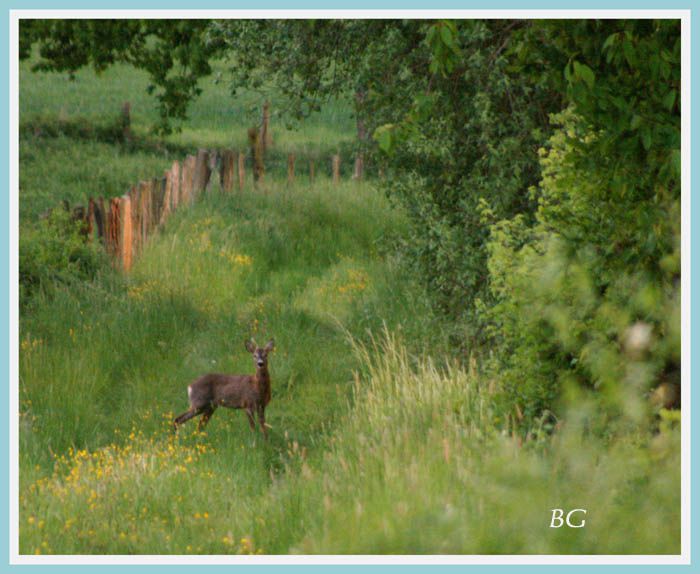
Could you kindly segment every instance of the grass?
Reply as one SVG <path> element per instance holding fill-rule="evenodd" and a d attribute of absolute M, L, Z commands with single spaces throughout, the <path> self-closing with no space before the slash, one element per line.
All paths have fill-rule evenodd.
<path fill-rule="evenodd" d="M 178 212 L 150 244 L 127 279 L 107 277 L 82 289 L 62 290 L 46 301 L 38 301 L 22 324 L 21 394 L 22 400 L 23 519 L 28 522 L 51 498 L 51 513 L 64 523 L 84 505 L 107 526 L 117 518 L 100 514 L 122 511 L 106 501 L 121 499 L 122 490 L 104 498 L 105 508 L 89 498 L 101 488 L 94 482 L 115 472 L 93 465 L 146 466 L 154 472 L 152 484 L 143 475 L 127 490 L 140 499 L 149 500 L 148 490 L 158 483 L 165 490 L 172 468 L 166 469 L 171 446 L 187 460 L 195 447 L 218 453 L 185 467 L 187 477 L 172 474 L 174 490 L 182 491 L 185 477 L 193 490 L 206 474 L 210 500 L 224 476 L 233 477 L 242 498 L 266 497 L 270 481 L 283 476 L 288 450 L 311 453 L 323 445 L 347 403 L 353 383 L 352 372 L 361 366 L 349 345 L 347 329 L 361 338 L 385 324 L 415 332 L 430 333 L 430 310 L 413 281 L 381 254 L 393 237 L 401 233 L 405 221 L 373 189 L 352 184 L 336 187 L 321 181 L 315 189 L 270 186 L 267 193 L 222 194 L 215 190 L 190 210 Z M 242 343 L 251 334 L 261 342 L 274 335 L 278 350 L 271 359 L 274 398 L 267 412 L 272 428 L 269 444 L 254 444 L 244 418 L 228 410 L 216 413 L 206 438 L 192 436 L 194 423 L 184 429 L 182 437 L 171 437 L 169 424 L 176 411 L 186 410 L 185 385 L 205 371 L 250 372 L 254 366 Z M 59 529 L 46 542 L 54 552 L 97 552 L 107 543 L 79 536 L 62 544 L 64 530 Z M 33 519 L 22 537 L 23 551 L 41 550 L 44 540 L 34 539 L 52 531 L 29 528 L 39 523 Z M 184 537 L 153 551 L 187 551 Z M 74 472 L 85 471 L 88 485 L 72 490 Z M 86 532 L 100 532 L 88 517 L 76 526 Z M 109 552 L 138 551 L 123 539 Z M 407 307 L 420 311 L 411 323 L 403 316 Z M 219 511 L 206 504 L 196 512 L 217 516 Z M 227 550 L 214 542 L 192 548 Z M 189 501 L 169 512 L 189 512 Z M 69 488 L 63 499 L 51 489 Z M 131 480 L 119 475 L 119 490 Z M 139 432 L 149 440 L 132 444 Z M 124 523 L 124 532 L 134 532 L 134 524 Z M 243 532 L 233 528 L 237 541 Z"/>
<path fill-rule="evenodd" d="M 537 434 L 525 444 L 504 431 L 496 416 L 492 382 L 480 373 L 477 359 L 462 367 L 449 362 L 448 327 L 435 317 L 419 280 L 396 259 L 394 246 L 406 236 L 406 217 L 367 183 L 333 186 L 321 172 L 313 187 L 302 178 L 292 187 L 273 169 L 264 189 L 224 194 L 216 187 L 190 208 L 178 210 L 149 242 L 128 277 L 102 266 L 94 280 L 69 283 L 31 297 L 20 317 L 20 553 L 32 554 L 541 553 L 678 553 L 680 536 L 679 435 L 676 421 L 664 420 L 659 434 L 629 433 L 603 443 L 585 430 L 595 414 L 580 399 L 553 437 Z M 145 95 L 145 77 L 119 66 L 99 77 L 81 71 L 73 83 L 56 74 L 33 75 L 21 64 L 20 226 L 33 226 L 39 214 L 65 198 L 79 203 L 92 194 L 117 195 L 137 180 L 159 174 L 184 149 L 235 144 L 249 123 L 244 111 L 252 99 L 231 100 L 222 85 L 207 85 L 183 132 L 161 143 L 145 138 L 155 114 Z M 219 409 L 202 435 L 192 421 L 174 435 L 171 419 L 187 408 L 185 385 L 203 372 L 253 372 L 253 364 L 242 343 L 252 334 L 260 343 L 274 335 L 277 347 L 270 359 L 273 398 L 267 410 L 270 442 L 250 433 L 243 413 Z M 297 132 L 275 131 L 277 153 L 303 149 L 325 153 L 352 139 L 352 120 L 340 102 Z M 130 147 L 103 137 L 125 99 L 132 101 L 134 130 L 150 145 Z M 550 529 L 551 508 L 587 508 L 587 526 L 582 529 Z"/>
<path fill-rule="evenodd" d="M 59 121 L 73 121 L 80 118 L 95 126 L 106 126 L 118 119 L 124 102 L 130 102 L 133 132 L 138 135 L 148 136 L 150 129 L 159 119 L 155 99 L 147 94 L 148 75 L 125 65 L 116 65 L 97 75 L 91 69 L 79 70 L 71 80 L 66 73 L 50 72 L 35 73 L 30 70 L 35 60 L 20 63 L 20 123 L 27 125 L 53 124 Z M 164 138 L 163 143 L 188 149 L 233 147 L 238 148 L 247 146 L 247 128 L 260 122 L 263 96 L 255 92 L 239 90 L 235 99 L 230 94 L 225 62 L 216 62 L 213 66 L 213 74 L 201 80 L 202 93 L 190 106 L 187 121 L 174 124 L 180 131 Z M 341 99 L 330 101 L 321 112 L 312 116 L 292 129 L 287 129 L 288 120 L 279 117 L 280 109 L 272 102 L 271 128 L 276 150 L 285 157 L 288 152 L 310 155 L 328 153 L 352 144 L 355 133 L 354 119 L 347 103 Z"/>

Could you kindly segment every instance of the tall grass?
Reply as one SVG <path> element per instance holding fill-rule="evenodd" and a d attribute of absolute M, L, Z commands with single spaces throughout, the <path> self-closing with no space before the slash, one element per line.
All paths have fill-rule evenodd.
<path fill-rule="evenodd" d="M 218 500 L 223 477 L 234 477 L 242 500 L 265 495 L 272 477 L 282 473 L 288 448 L 312 452 L 325 442 L 348 398 L 358 362 L 347 342 L 345 329 L 360 337 L 384 321 L 395 327 L 404 322 L 406 331 L 430 334 L 434 345 L 440 338 L 426 300 L 410 276 L 383 256 L 383 251 L 403 229 L 404 219 L 372 188 L 351 184 L 335 187 L 320 179 L 316 188 L 291 187 L 269 181 L 266 192 L 222 194 L 216 188 L 199 203 L 174 215 L 141 255 L 128 278 L 107 273 L 96 281 L 55 291 L 50 298 L 38 298 L 21 323 L 20 393 L 21 403 L 22 552 L 102 552 L 105 547 L 90 516 L 111 525 L 124 510 L 107 484 L 106 508 L 82 497 L 100 491 L 96 482 L 60 497 L 52 490 L 73 482 L 71 473 L 86 454 L 107 465 L 100 453 L 111 452 L 109 464 L 129 467 L 132 455 L 155 472 L 150 483 L 146 474 L 134 480 L 145 489 L 135 496 L 148 503 L 150 489 L 159 484 L 164 503 L 171 494 L 171 513 L 187 513 L 191 507 L 166 487 L 168 481 L 149 460 L 158 460 L 172 439 L 163 423 L 187 407 L 185 388 L 189 381 L 206 371 L 249 372 L 255 368 L 242 343 L 251 335 L 260 341 L 274 335 L 278 349 L 270 361 L 273 380 L 273 400 L 268 410 L 271 440 L 265 445 L 251 436 L 243 417 L 231 411 L 218 412 L 211 421 L 205 443 L 190 435 L 196 425 L 183 429 L 184 437 L 218 452 L 187 471 L 194 472 L 191 489 L 204 479 L 206 495 L 193 496 L 191 501 Z M 163 545 L 159 534 L 139 536 L 137 545 L 108 546 L 109 551 L 154 552 L 232 550 L 220 540 L 216 543 L 183 544 Z M 85 512 L 77 526 L 89 535 L 68 539 L 57 525 Z M 45 529 L 31 528 L 47 513 L 58 518 Z M 92 469 L 85 480 L 108 476 L 112 471 Z M 148 437 L 145 442 L 133 445 L 132 430 Z M 223 521 L 230 518 L 209 506 L 207 512 Z M 407 320 L 406 307 L 418 313 Z M 143 517 L 145 530 L 156 527 Z M 129 481 L 120 475 L 119 489 Z M 255 442 L 256 449 L 242 456 Z M 124 524 L 127 533 L 136 527 Z"/>
<path fill-rule="evenodd" d="M 33 73 L 31 69 L 37 59 L 31 59 L 20 63 L 19 71 L 20 91 L 20 123 L 37 124 L 49 120 L 73 120 L 80 118 L 96 126 L 105 126 L 118 117 L 124 102 L 130 102 L 133 132 L 137 135 L 147 136 L 158 119 L 156 100 L 146 92 L 149 83 L 147 74 L 125 65 L 116 65 L 99 74 L 89 69 L 78 70 L 72 80 L 66 73 L 50 72 Z M 247 145 L 246 129 L 259 122 L 262 105 L 266 97 L 252 91 L 238 90 L 236 97 L 232 98 L 226 62 L 214 62 L 212 75 L 199 81 L 203 93 L 191 103 L 186 122 L 176 122 L 177 132 L 165 138 L 164 142 L 193 149 L 200 147 L 242 147 Z M 275 145 L 278 151 L 310 154 L 348 144 L 355 136 L 355 125 L 350 107 L 343 99 L 329 101 L 322 111 L 299 124 L 289 125 L 289 119 L 278 116 L 285 102 L 272 101 L 271 127 Z"/>
<path fill-rule="evenodd" d="M 555 439 L 523 445 L 514 438 L 500 433 L 492 422 L 490 392 L 473 367 L 467 370 L 415 356 L 387 329 L 379 340 L 353 346 L 366 373 L 355 376 L 353 397 L 332 433 L 323 442 L 323 449 L 310 449 L 287 437 L 271 462 L 269 446 L 252 446 L 229 428 L 226 435 L 174 437 L 164 428 L 147 438 L 134 429 L 121 446 L 115 444 L 91 451 L 72 451 L 57 460 L 54 472 L 29 484 L 23 496 L 23 544 L 37 552 L 261 554 L 265 553 L 382 554 L 519 554 L 670 554 L 679 552 L 680 524 L 678 433 L 668 430 L 651 439 L 603 444 L 584 431 L 575 415 Z M 551 508 L 586 508 L 586 527 L 551 529 Z M 278 470 L 260 475 L 271 463 Z"/>

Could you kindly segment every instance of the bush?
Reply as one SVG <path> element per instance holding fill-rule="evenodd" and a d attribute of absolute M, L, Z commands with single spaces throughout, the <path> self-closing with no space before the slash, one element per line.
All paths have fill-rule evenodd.
<path fill-rule="evenodd" d="M 82 221 L 75 221 L 67 210 L 58 209 L 51 212 L 48 217 L 34 226 L 24 226 L 20 232 L 19 251 L 19 264 L 20 304 L 25 307 L 38 292 L 50 294 L 56 285 L 92 279 L 106 263 L 106 255 L 103 248 L 95 242 L 86 241 Z"/>
<path fill-rule="evenodd" d="M 646 188 L 643 180 L 632 180 L 624 187 L 611 186 L 610 177 L 616 159 L 599 158 L 597 172 L 592 172 L 581 160 L 599 137 L 570 111 L 554 117 L 561 126 L 541 153 L 543 180 L 536 191 L 539 203 L 535 226 L 528 226 L 521 216 L 494 224 L 489 249 L 489 270 L 492 292 L 499 302 L 488 312 L 492 321 L 492 335 L 501 345 L 495 366 L 501 376 L 506 409 L 516 421 L 531 422 L 554 404 L 567 384 L 594 391 L 609 415 L 624 414 L 639 422 L 646 411 L 645 394 L 658 384 L 680 385 L 680 194 Z"/>

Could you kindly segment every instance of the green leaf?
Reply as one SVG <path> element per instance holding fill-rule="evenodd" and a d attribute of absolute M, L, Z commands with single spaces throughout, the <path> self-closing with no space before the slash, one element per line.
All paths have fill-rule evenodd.
<path fill-rule="evenodd" d="M 454 40 L 452 32 L 450 28 L 446 25 L 442 25 L 440 28 L 440 36 L 442 41 L 445 45 L 451 49 L 454 49 Z"/>
<path fill-rule="evenodd" d="M 677 93 L 675 89 L 671 89 L 663 98 L 662 102 L 665 108 L 669 111 L 671 111 L 675 103 Z"/>
<path fill-rule="evenodd" d="M 390 153 L 393 145 L 393 139 L 392 132 L 394 128 L 394 124 L 386 124 L 377 128 L 374 133 L 373 137 L 382 151 L 386 153 Z"/>
<path fill-rule="evenodd" d="M 616 40 L 617 40 L 618 34 L 619 33 L 613 33 L 606 39 L 602 47 L 603 52 L 604 51 L 611 47 Z"/>
<path fill-rule="evenodd" d="M 625 40 L 622 45 L 624 54 L 627 61 L 630 67 L 636 67 L 638 63 L 637 55 L 634 48 L 632 44 L 629 40 Z"/>
<path fill-rule="evenodd" d="M 585 64 L 579 64 L 578 71 L 578 76 L 585 82 L 589 89 L 593 89 L 593 85 L 595 84 L 595 75 L 591 69 Z"/>

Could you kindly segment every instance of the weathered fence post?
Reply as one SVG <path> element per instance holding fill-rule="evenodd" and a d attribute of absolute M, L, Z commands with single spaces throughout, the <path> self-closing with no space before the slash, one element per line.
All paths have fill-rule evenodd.
<path fill-rule="evenodd" d="M 293 184 L 295 180 L 295 154 L 288 154 L 288 184 Z"/>
<path fill-rule="evenodd" d="M 185 160 L 182 167 L 182 173 L 181 192 L 182 194 L 181 199 L 187 204 L 191 203 L 193 192 L 193 179 L 196 160 L 195 156 L 188 155 Z"/>
<path fill-rule="evenodd" d="M 159 221 L 159 225 L 163 225 L 166 221 L 171 211 L 172 197 L 172 174 L 171 170 L 166 170 L 163 177 L 164 181 L 164 191 L 162 205 L 161 216 Z"/>
<path fill-rule="evenodd" d="M 263 106 L 262 122 L 261 129 L 261 142 L 263 151 L 266 151 L 272 144 L 272 138 L 269 125 L 270 119 L 270 106 L 269 102 L 265 102 Z"/>
<path fill-rule="evenodd" d="M 229 193 L 233 187 L 233 183 L 235 167 L 235 158 L 233 150 L 223 150 L 221 157 L 220 180 L 222 190 Z"/>
<path fill-rule="evenodd" d="M 315 177 L 315 164 L 313 159 L 309 159 L 309 180 L 310 184 L 313 184 Z"/>
<path fill-rule="evenodd" d="M 171 184 L 172 188 L 171 197 L 171 209 L 172 211 L 176 210 L 179 204 L 181 196 L 181 170 L 179 161 L 174 161 L 171 170 Z"/>
<path fill-rule="evenodd" d="M 358 154 L 355 158 L 354 168 L 353 173 L 352 179 L 356 180 L 360 180 L 363 178 L 364 166 L 364 160 L 362 152 L 358 152 Z"/>
<path fill-rule="evenodd" d="M 166 181 L 165 177 L 153 178 L 152 208 L 151 231 L 155 231 L 160 224 L 164 205 L 164 201 Z"/>
<path fill-rule="evenodd" d="M 131 187 L 129 194 L 131 199 L 132 239 L 132 249 L 134 256 L 141 251 L 141 243 L 142 236 L 140 232 L 141 226 L 141 190 L 140 183 Z"/>
<path fill-rule="evenodd" d="M 91 196 L 88 201 L 87 219 L 88 237 L 88 241 L 91 242 L 94 240 L 94 231 L 97 226 L 96 223 L 96 205 L 94 200 Z"/>
<path fill-rule="evenodd" d="M 95 224 L 97 231 L 97 235 L 100 241 L 104 244 L 106 235 L 105 230 L 105 221 L 104 202 L 102 197 L 100 197 L 95 200 L 91 199 L 94 204 L 94 216 Z"/>
<path fill-rule="evenodd" d="M 145 246 L 151 227 L 152 181 L 141 181 L 138 186 L 139 200 L 139 205 L 138 209 L 140 217 L 140 229 L 136 232 L 140 232 L 140 244 Z"/>
<path fill-rule="evenodd" d="M 340 154 L 335 154 L 332 158 L 332 174 L 334 186 L 338 184 L 340 180 Z"/>
<path fill-rule="evenodd" d="M 207 179 L 206 185 L 206 189 L 210 190 L 213 184 L 214 179 L 212 176 L 218 168 L 220 173 L 219 164 L 220 166 L 220 153 L 217 149 L 213 149 L 208 151 L 208 167 L 209 175 Z"/>
<path fill-rule="evenodd" d="M 132 261 L 132 241 L 133 243 L 131 204 L 131 199 L 128 194 L 119 198 L 119 211 L 121 218 L 120 224 L 121 228 L 120 248 L 120 256 L 123 268 L 127 272 L 131 269 Z"/>
<path fill-rule="evenodd" d="M 107 240 L 108 253 L 116 260 L 119 256 L 119 243 L 121 238 L 120 213 L 120 202 L 119 198 L 111 198 L 110 202 L 109 221 L 108 227 L 109 233 Z"/>
<path fill-rule="evenodd" d="M 204 149 L 199 149 L 197 153 L 195 164 L 193 180 L 193 191 L 196 198 L 203 192 L 204 192 L 208 183 L 211 173 L 209 165 L 209 152 Z"/>
<path fill-rule="evenodd" d="M 264 178 L 264 161 L 263 156 L 264 152 L 262 144 L 262 139 L 257 128 L 253 127 L 248 129 L 248 137 L 252 155 L 253 157 L 253 172 L 255 184 L 261 184 Z"/>
<path fill-rule="evenodd" d="M 238 172 L 239 186 L 239 190 L 243 190 L 245 183 L 245 152 L 239 150 L 238 157 Z"/>

